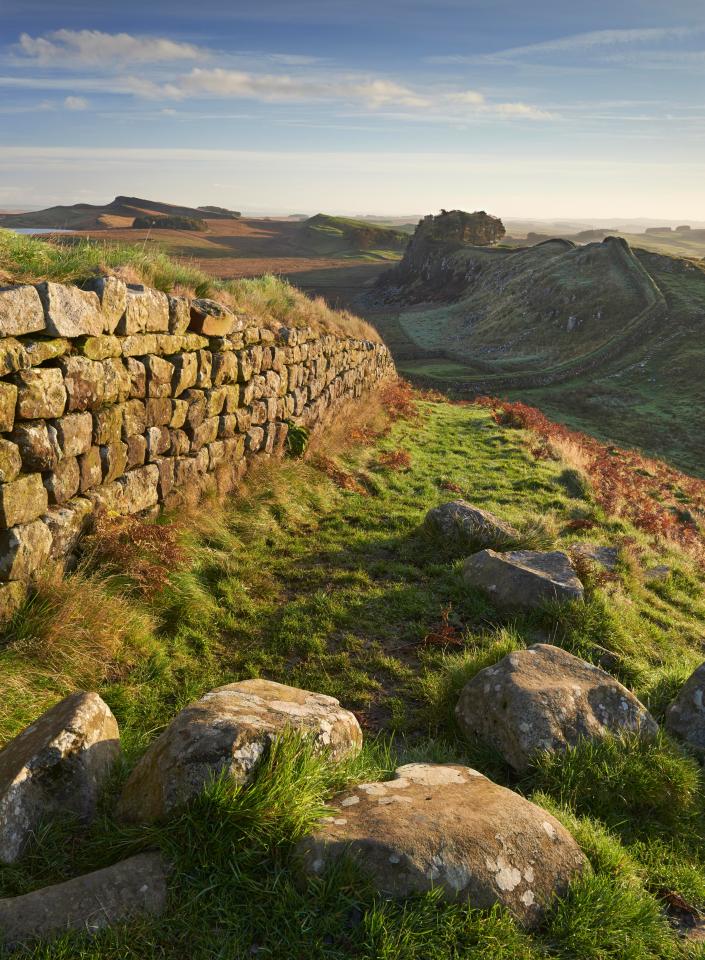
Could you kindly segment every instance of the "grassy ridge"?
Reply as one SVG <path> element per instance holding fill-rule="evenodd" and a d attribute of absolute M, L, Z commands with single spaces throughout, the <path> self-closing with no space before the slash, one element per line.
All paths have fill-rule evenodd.
<path fill-rule="evenodd" d="M 232 502 L 166 521 L 151 541 L 130 524 L 96 537 L 81 569 L 62 584 L 46 582 L 5 633 L 0 651 L 1 735 L 9 738 L 30 717 L 78 683 L 100 690 L 119 718 L 127 759 L 105 799 L 104 816 L 88 833 L 66 825 L 43 832 L 24 863 L 0 870 L 0 895 L 12 895 L 157 845 L 176 863 L 167 917 L 100 935 L 94 942 L 75 937 L 29 952 L 33 958 L 232 958 L 436 960 L 479 958 L 593 960 L 654 960 L 688 955 L 665 920 L 659 890 L 672 889 L 697 905 L 705 905 L 704 788 L 697 764 L 665 736 L 652 745 L 613 740 L 542 760 L 520 781 L 486 746 L 460 741 L 451 715 L 461 685 L 478 670 L 518 647 L 546 639 L 607 668 L 646 702 L 659 719 L 678 686 L 702 658 L 705 574 L 689 554 L 661 543 L 601 509 L 573 463 L 532 455 L 532 437 L 496 423 L 487 409 L 427 401 L 389 425 L 403 407 L 388 397 L 386 408 L 374 403 L 344 424 L 355 445 L 336 447 L 335 435 L 308 451 L 307 459 L 261 468 Z M 423 759 L 468 763 L 556 812 L 586 850 L 595 870 L 552 909 L 545 928 L 528 937 L 502 912 L 478 913 L 428 896 L 399 905 L 379 900 L 352 867 L 302 886 L 290 856 L 291 845 L 319 815 L 321 802 L 344 783 L 387 775 L 400 760 Z M 163 827 L 125 829 L 111 821 L 112 803 L 127 769 L 180 707 L 216 684 L 260 675 L 335 695 L 360 715 L 368 743 L 360 759 L 340 769 L 312 757 L 305 743 L 285 742 L 266 760 L 255 787 L 242 792 L 219 782 L 179 818 Z M 624 547 L 613 579 L 586 568 L 587 603 L 504 621 L 484 596 L 463 585 L 459 558 L 443 552 L 419 527 L 427 508 L 461 494 L 519 526 L 527 545 L 564 547 L 581 538 Z M 674 573 L 663 583 L 647 583 L 642 570 L 659 562 L 670 563 Z M 572 529 L 587 518 L 595 525 L 587 535 Z M 166 579 L 149 573 L 159 562 L 170 571 Z"/>

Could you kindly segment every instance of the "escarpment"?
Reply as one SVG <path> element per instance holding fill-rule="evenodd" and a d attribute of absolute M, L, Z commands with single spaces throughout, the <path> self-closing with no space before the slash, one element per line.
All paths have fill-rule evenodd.
<path fill-rule="evenodd" d="M 148 513 L 197 499 L 211 486 L 224 496 L 239 482 L 252 458 L 283 453 L 291 424 L 312 429 L 344 402 L 352 400 L 394 371 L 390 355 L 382 344 L 307 328 L 267 327 L 212 300 L 174 296 L 112 277 L 93 280 L 90 290 L 56 283 L 0 287 L 0 614 L 4 619 L 18 607 L 28 583 L 49 563 L 64 564 L 97 510 L 123 515 Z"/>

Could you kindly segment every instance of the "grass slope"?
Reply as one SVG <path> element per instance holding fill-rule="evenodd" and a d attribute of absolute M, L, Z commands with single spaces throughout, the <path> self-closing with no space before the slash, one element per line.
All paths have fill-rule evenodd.
<path fill-rule="evenodd" d="M 385 403 L 346 418 L 345 432 L 355 445 L 337 448 L 335 435 L 310 449 L 306 459 L 262 466 L 228 505 L 207 505 L 192 517 L 166 518 L 152 537 L 133 520 L 98 535 L 82 567 L 62 583 L 45 582 L 3 635 L 0 651 L 0 736 L 4 742 L 45 707 L 77 685 L 100 690 L 120 721 L 126 759 L 105 797 L 102 818 L 87 832 L 70 823 L 42 831 L 22 864 L 0 868 L 0 896 L 11 896 L 156 846 L 175 862 L 166 917 L 102 933 L 93 941 L 74 936 L 26 952 L 31 958 L 276 958 L 400 960 L 539 960 L 653 960 L 697 955 L 686 951 L 664 918 L 659 891 L 669 888 L 697 905 L 705 905 L 704 787 L 698 765 L 665 736 L 648 746 L 622 740 L 580 747 L 564 756 L 544 757 L 520 782 L 486 746 L 460 741 L 451 714 L 464 680 L 516 647 L 547 639 L 607 668 L 645 700 L 659 719 L 679 684 L 702 659 L 705 575 L 689 555 L 655 541 L 597 506 L 589 486 L 566 461 L 534 457 L 530 435 L 498 425 L 484 408 L 423 401 L 415 417 L 403 397 L 388 391 Z M 545 927 L 529 937 L 499 910 L 483 913 L 441 903 L 434 894 L 397 905 L 376 898 L 363 877 L 349 866 L 312 883 L 299 882 L 290 848 L 320 814 L 321 803 L 343 784 L 387 775 L 401 759 L 466 762 L 546 806 L 561 818 L 587 852 L 595 870 L 552 908 Z M 181 707 L 216 684 L 260 675 L 334 695 L 358 713 L 367 735 L 362 758 L 335 769 L 294 740 L 281 744 L 262 766 L 255 787 L 242 791 L 217 782 L 179 818 L 164 826 L 125 829 L 111 819 L 112 804 L 129 767 Z M 586 569 L 587 603 L 504 621 L 482 595 L 463 585 L 459 560 L 428 539 L 420 527 L 426 509 L 460 494 L 520 527 L 525 545 L 567 545 L 579 538 L 574 521 L 593 520 L 590 540 L 625 547 L 617 575 L 607 580 Z M 671 564 L 674 573 L 664 583 L 647 583 L 641 572 L 658 561 Z"/>

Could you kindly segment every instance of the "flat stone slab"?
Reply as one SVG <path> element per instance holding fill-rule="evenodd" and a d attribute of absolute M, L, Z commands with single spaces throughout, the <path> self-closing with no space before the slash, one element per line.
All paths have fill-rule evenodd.
<path fill-rule="evenodd" d="M 619 547 L 606 546 L 582 542 L 577 542 L 571 545 L 570 549 L 573 555 L 590 561 L 602 567 L 609 572 L 614 572 L 619 561 L 620 553 Z"/>
<path fill-rule="evenodd" d="M 428 530 L 448 541 L 451 545 L 475 551 L 485 548 L 506 549 L 516 544 L 520 536 L 519 532 L 509 524 L 492 514 L 464 500 L 456 500 L 438 506 L 428 511 L 425 520 L 425 525 Z"/>
<path fill-rule="evenodd" d="M 167 897 L 167 866 L 160 853 L 143 853 L 114 865 L 59 884 L 43 888 L 22 896 L 0 900 L 0 941 L 6 948 L 30 941 L 60 936 L 68 931 L 83 931 L 93 934 L 111 925 L 135 918 L 160 915 L 165 909 Z"/>
<path fill-rule="evenodd" d="M 87 823 L 94 817 L 100 790 L 120 752 L 118 725 L 110 709 L 97 694 L 78 692 L 66 698 L 44 714 L 0 751 L 0 862 L 12 863 L 19 859 L 29 838 L 41 822 L 73 815 Z"/>
<path fill-rule="evenodd" d="M 586 867 L 586 858 L 568 831 L 543 809 L 467 767 L 456 765 L 410 764 L 397 769 L 392 781 L 362 784 L 339 793 L 330 803 L 331 810 L 312 835 L 299 842 L 297 850 L 306 873 L 320 876 L 326 868 L 348 854 L 354 858 L 384 897 L 404 898 L 440 887 L 445 899 L 465 901 L 475 908 L 486 909 L 498 904 L 508 909 L 522 925 L 530 927 L 540 922 L 552 897 L 566 893 L 569 882 Z"/>
<path fill-rule="evenodd" d="M 665 721 L 666 729 L 673 735 L 684 742 L 701 760 L 705 760 L 705 662 L 693 672 L 670 705 L 667 710 Z"/>
<path fill-rule="evenodd" d="M 463 567 L 463 575 L 466 582 L 485 591 L 500 610 L 514 612 L 536 608 L 548 601 L 567 602 L 583 600 L 584 589 L 567 554 L 560 551 L 543 552 L 524 550 L 501 553 L 487 548 L 467 558 Z"/>
<path fill-rule="evenodd" d="M 248 782 L 266 748 L 286 730 L 293 730 L 312 737 L 317 749 L 329 751 L 334 760 L 356 754 L 362 747 L 362 735 L 357 719 L 334 698 L 265 680 L 255 679 L 216 688 L 181 712 L 147 751 L 134 769 L 125 786 L 118 807 L 118 815 L 124 819 L 137 822 L 148 822 L 163 818 L 197 795 L 209 781 L 225 772 L 239 784 Z"/>
<path fill-rule="evenodd" d="M 630 691 L 603 670 L 557 647 L 547 644 L 537 644 L 527 649 L 511 653 L 493 666 L 483 669 L 465 685 L 456 708 L 456 720 L 465 736 L 476 737 L 495 748 L 515 770 L 524 771 L 538 751 L 561 751 L 577 744 L 580 739 L 632 732 L 653 736 L 658 728 L 654 719 Z"/>

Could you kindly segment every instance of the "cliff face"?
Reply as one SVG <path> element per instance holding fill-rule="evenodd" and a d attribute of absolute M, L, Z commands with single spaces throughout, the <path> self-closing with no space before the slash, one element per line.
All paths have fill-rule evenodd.
<path fill-rule="evenodd" d="M 95 280 L 90 290 L 50 283 L 0 288 L 0 617 L 13 612 L 27 585 L 48 562 L 64 563 L 95 511 L 123 514 L 143 513 L 197 499 L 210 486 L 225 494 L 237 484 L 252 457 L 283 452 L 291 423 L 313 428 L 345 401 L 354 399 L 394 370 L 390 355 L 382 344 L 305 329 L 261 327 L 253 317 L 237 314 L 211 300 L 176 297 L 142 286 L 129 286 L 113 276 Z"/>

